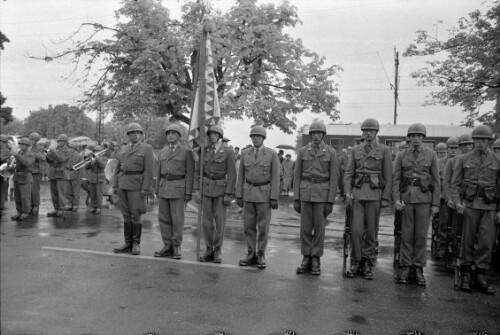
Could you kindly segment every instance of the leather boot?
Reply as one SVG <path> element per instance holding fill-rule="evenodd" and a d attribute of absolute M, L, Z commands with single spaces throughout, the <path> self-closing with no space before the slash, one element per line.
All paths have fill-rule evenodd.
<path fill-rule="evenodd" d="M 359 262 L 353 261 L 352 261 L 350 265 L 349 271 L 348 269 L 346 273 L 347 278 L 353 278 L 359 274 L 360 270 L 360 266 Z"/>
<path fill-rule="evenodd" d="M 402 266 L 401 268 L 400 266 L 400 272 L 399 274 L 398 283 L 403 284 L 408 284 L 410 280 L 410 267 L 406 266 Z"/>
<path fill-rule="evenodd" d="M 307 272 L 311 271 L 311 256 L 309 255 L 304 255 L 303 259 L 300 266 L 297 268 L 296 273 L 298 274 L 309 273 Z"/>
<path fill-rule="evenodd" d="M 311 263 L 311 274 L 314 275 L 319 275 L 321 274 L 320 261 L 320 257 L 316 256 L 312 256 Z"/>
<path fill-rule="evenodd" d="M 63 211 L 61 210 L 57 210 L 55 214 L 53 215 L 56 217 L 62 217 L 63 215 Z"/>
<path fill-rule="evenodd" d="M 114 253 L 128 253 L 132 252 L 132 224 L 129 222 L 124 222 L 124 237 L 125 243 L 122 247 L 114 249 Z"/>
<path fill-rule="evenodd" d="M 199 261 L 202 262 L 206 262 L 213 261 L 214 259 L 214 253 L 212 248 L 208 248 L 208 246 L 204 255 L 200 256 Z"/>
<path fill-rule="evenodd" d="M 25 213 L 22 213 L 17 220 L 20 221 L 24 221 L 28 219 L 29 217 L 29 215 Z"/>
<path fill-rule="evenodd" d="M 11 220 L 17 220 L 21 217 L 21 213 L 17 213 L 17 214 L 11 217 Z"/>
<path fill-rule="evenodd" d="M 486 271 L 485 269 L 477 268 L 476 271 L 475 287 L 481 292 L 489 295 L 493 295 L 495 294 L 494 289 L 494 287 L 487 282 L 486 275 Z"/>
<path fill-rule="evenodd" d="M 131 250 L 132 255 L 139 255 L 140 253 L 140 244 L 142 232 L 142 224 L 132 224 L 132 252 Z"/>
<path fill-rule="evenodd" d="M 472 291 L 471 290 L 470 284 L 471 280 L 471 275 L 470 270 L 471 270 L 469 265 L 462 265 L 460 268 L 461 275 L 460 290 L 468 292 Z"/>
<path fill-rule="evenodd" d="M 171 245 L 164 245 L 164 246 L 161 250 L 154 252 L 154 257 L 173 257 L 173 249 Z"/>
<path fill-rule="evenodd" d="M 257 257 L 254 251 L 248 250 L 247 254 L 245 258 L 239 261 L 239 265 L 242 266 L 251 266 L 255 265 L 257 258 Z"/>
<path fill-rule="evenodd" d="M 39 206 L 33 206 L 32 208 L 31 215 L 34 217 L 38 217 L 39 215 Z"/>
<path fill-rule="evenodd" d="M 174 246 L 173 249 L 173 258 L 176 259 L 180 259 L 182 258 L 181 253 L 181 247 L 180 245 L 178 246 Z"/>
<path fill-rule="evenodd" d="M 258 251 L 257 256 L 257 262 L 256 260 L 257 267 L 262 269 L 266 268 L 265 253 L 264 251 Z"/>
<path fill-rule="evenodd" d="M 48 215 L 46 216 L 50 217 L 54 217 L 56 215 L 57 211 L 58 210 L 55 210 L 46 214 Z"/>
<path fill-rule="evenodd" d="M 364 260 L 363 258 L 362 271 L 364 279 L 369 280 L 373 280 L 373 275 L 371 267 L 371 260 L 367 258 L 365 258 Z"/>
<path fill-rule="evenodd" d="M 222 259 L 221 261 L 221 253 L 220 249 L 216 248 L 215 250 L 214 248 L 213 261 L 215 263 L 221 263 Z"/>
<path fill-rule="evenodd" d="M 415 269 L 415 280 L 417 285 L 420 286 L 426 286 L 426 281 L 423 274 L 423 268 L 418 266 L 416 266 Z"/>

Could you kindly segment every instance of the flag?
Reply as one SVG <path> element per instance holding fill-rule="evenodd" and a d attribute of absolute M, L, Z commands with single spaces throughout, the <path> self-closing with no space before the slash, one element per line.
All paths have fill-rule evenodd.
<path fill-rule="evenodd" d="M 193 148 L 200 146 L 200 129 L 205 132 L 205 127 L 219 123 L 220 117 L 220 109 L 217 91 L 217 85 L 215 77 L 209 33 L 204 30 L 199 50 L 197 78 L 195 84 L 195 95 L 193 107 L 191 113 L 190 124 L 188 136 L 188 142 L 192 143 Z"/>

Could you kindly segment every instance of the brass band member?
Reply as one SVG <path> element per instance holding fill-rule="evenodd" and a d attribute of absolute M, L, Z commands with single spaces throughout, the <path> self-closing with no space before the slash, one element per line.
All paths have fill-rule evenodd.
<path fill-rule="evenodd" d="M 69 169 L 67 174 L 68 178 L 68 187 L 67 192 L 68 202 L 67 206 L 65 210 L 76 212 L 78 211 L 80 199 L 80 193 L 81 185 L 80 180 L 82 172 L 81 169 L 76 170 L 72 169 L 73 166 L 83 160 L 83 158 L 80 154 L 78 145 L 75 143 L 69 143 L 68 145 L 70 149 L 70 155 L 68 163 Z"/>
<path fill-rule="evenodd" d="M 19 148 L 13 147 L 11 151 L 15 159 L 14 163 L 9 168 L 9 172 L 13 173 L 14 189 L 14 194 L 17 214 L 10 218 L 13 220 L 23 221 L 28 218 L 31 207 L 31 188 L 33 179 L 32 178 L 31 170 L 32 166 L 35 161 L 35 158 L 32 152 L 28 150 L 31 143 L 27 137 L 24 137 L 18 140 L 18 144 Z"/>
<path fill-rule="evenodd" d="M 68 138 L 66 134 L 61 134 L 57 140 L 57 148 L 53 150 L 48 148 L 46 158 L 48 163 L 50 164 L 49 175 L 51 194 L 54 210 L 46 215 L 52 217 L 61 217 L 67 202 L 68 176 L 67 176 L 69 168 L 68 163 L 70 155 L 70 150 L 68 146 Z"/>
<path fill-rule="evenodd" d="M 35 161 L 32 167 L 32 174 L 33 180 L 31 192 L 31 209 L 29 215 L 32 217 L 37 217 L 39 214 L 40 197 L 40 193 L 41 171 L 43 171 L 43 166 L 45 163 L 46 156 L 44 148 L 40 145 L 38 143 L 41 138 L 39 134 L 34 132 L 29 135 L 29 139 L 31 142 L 31 151 L 35 157 Z"/>
<path fill-rule="evenodd" d="M 8 164 L 11 158 L 11 149 L 8 144 L 8 138 L 5 134 L 0 134 L 0 165 L 5 164 L 5 166 Z M 3 210 L 5 210 L 5 201 L 7 200 L 8 188 L 8 178 L 4 178 L 3 176 L 0 176 L 0 218 L 3 214 Z"/>
<path fill-rule="evenodd" d="M 95 146 L 93 149 L 93 153 L 89 155 L 91 160 L 91 161 L 86 167 L 86 177 L 89 183 L 90 194 L 90 207 L 92 208 L 91 212 L 97 214 L 101 214 L 102 205 L 103 191 L 104 184 L 106 180 L 104 172 L 107 162 L 107 158 L 103 155 L 99 157 L 94 155 L 103 150 L 101 146 Z"/>

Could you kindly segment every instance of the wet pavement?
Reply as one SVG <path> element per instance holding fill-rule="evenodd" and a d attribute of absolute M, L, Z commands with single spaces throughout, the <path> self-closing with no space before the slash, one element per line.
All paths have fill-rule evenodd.
<path fill-rule="evenodd" d="M 442 262 L 430 259 L 424 271 L 428 287 L 394 284 L 392 267 L 393 247 L 393 216 L 391 210 L 383 210 L 380 222 L 380 251 L 374 269 L 375 280 L 342 279 L 342 235 L 344 224 L 344 206 L 340 203 L 335 205 L 334 212 L 328 219 L 321 276 L 295 275 L 295 269 L 300 264 L 299 217 L 293 210 L 291 197 L 280 199 L 280 208 L 273 212 L 268 249 L 266 253 L 267 269 L 240 268 L 237 261 L 244 256 L 246 249 L 242 228 L 242 219 L 236 206 L 231 206 L 228 216 L 221 264 L 196 262 L 197 220 L 196 203 L 192 202 L 187 208 L 181 261 L 153 258 L 153 252 L 162 248 L 162 242 L 157 217 L 157 203 L 151 204 L 142 219 L 144 225 L 140 256 L 113 254 L 112 249 L 123 244 L 123 228 L 120 211 L 107 205 L 101 215 L 91 214 L 83 205 L 77 213 L 65 212 L 63 218 L 47 218 L 46 213 L 52 210 L 47 183 L 42 184 L 42 205 L 38 221 L 13 222 L 9 219 L 15 213 L 13 200 L 7 202 L 8 209 L 1 219 L 1 334 L 162 334 L 216 334 L 221 331 L 231 334 L 286 334 L 284 330 L 292 330 L 297 334 L 342 334 L 351 329 L 363 334 L 400 334 L 405 331 L 417 330 L 425 334 L 462 334 L 472 331 L 484 331 L 488 334 L 500 334 L 500 274 L 497 268 L 489 274 L 497 291 L 497 296 L 487 296 L 478 292 L 466 293 L 453 291 L 453 275 L 444 269 Z"/>

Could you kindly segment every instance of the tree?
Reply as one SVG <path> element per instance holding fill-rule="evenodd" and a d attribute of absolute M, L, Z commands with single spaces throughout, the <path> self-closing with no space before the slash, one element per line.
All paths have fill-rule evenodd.
<path fill-rule="evenodd" d="M 6 125 L 7 124 L 12 121 L 13 121 L 12 112 L 12 108 L 10 107 L 3 107 L 4 102 L 5 103 L 6 99 L 2 94 L 0 91 L 0 121 L 2 126 Z M 10 42 L 10 41 L 5 34 L 3 34 L 0 30 L 0 50 L 4 50 L 4 43 L 6 43 Z"/>
<path fill-rule="evenodd" d="M 4 134 L 15 136 L 23 135 L 27 134 L 23 122 L 19 119 L 15 117 L 13 117 L 11 122 L 7 124 L 2 125 L 1 129 L 1 133 Z"/>
<path fill-rule="evenodd" d="M 420 69 L 412 73 L 412 77 L 418 79 L 418 84 L 422 86 L 440 86 L 442 90 L 435 92 L 431 92 L 426 104 L 460 105 L 466 115 L 464 125 L 473 126 L 475 121 L 485 122 L 491 125 L 497 134 L 500 129 L 500 11 L 500 5 L 498 1 L 494 1 L 491 7 L 483 14 L 479 9 L 458 20 L 458 26 L 449 30 L 448 40 L 441 41 L 424 30 L 418 31 L 414 44 L 410 44 L 403 55 L 407 57 L 416 56 L 432 56 L 433 60 L 427 61 L 428 67 Z M 491 101 L 496 101 L 496 108 L 479 116 L 480 107 Z"/>
<path fill-rule="evenodd" d="M 0 50 L 4 50 L 4 43 L 9 43 L 10 41 L 5 34 L 3 34 L 0 30 Z"/>
<path fill-rule="evenodd" d="M 69 57 L 84 70 L 83 81 L 90 85 L 85 103 L 92 109 L 101 106 L 113 114 L 115 120 L 131 120 L 142 114 L 161 116 L 172 115 L 188 124 L 193 95 L 193 74 L 201 30 L 207 16 L 207 9 L 198 2 L 187 2 L 183 7 L 183 16 L 179 21 L 170 18 L 168 10 L 163 7 L 160 0 L 148 0 L 140 1 L 124 0 L 124 5 L 116 13 L 120 21 L 114 28 L 95 23 L 84 23 L 84 27 L 92 27 L 94 33 L 63 51 L 43 58 L 48 61 Z M 299 21 L 295 7 L 285 1 L 278 6 L 271 4 L 257 5 L 256 0 L 241 0 L 225 14 L 211 11 L 209 20 L 216 26 L 211 35 L 219 97 L 222 117 L 239 118 L 246 116 L 267 127 L 275 126 L 289 134 L 296 128 L 294 115 L 305 111 L 329 115 L 332 120 L 337 119 L 339 112 L 335 109 L 338 103 L 337 86 L 333 79 L 341 69 L 336 66 L 325 66 L 325 59 L 313 52 L 304 48 L 300 39 L 293 39 L 283 31 L 293 28 Z M 95 70 L 100 72 L 97 81 L 91 82 Z M 113 35 L 109 38 L 99 38 L 105 33 Z"/>

